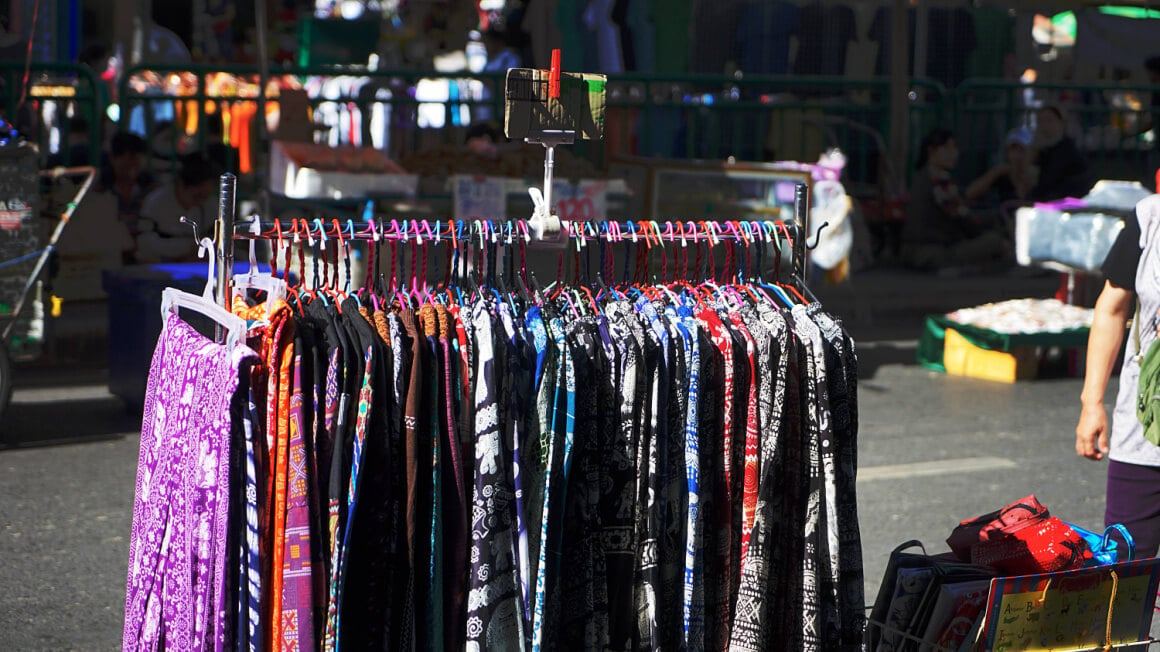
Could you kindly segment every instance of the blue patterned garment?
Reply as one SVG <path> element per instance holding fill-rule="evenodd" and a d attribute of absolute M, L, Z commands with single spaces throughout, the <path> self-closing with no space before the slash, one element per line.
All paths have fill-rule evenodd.
<path fill-rule="evenodd" d="M 527 435 L 521 445 L 521 495 L 519 499 L 524 526 L 519 532 L 520 566 L 520 579 L 524 605 L 526 648 L 531 646 L 543 517 L 544 495 L 549 447 L 545 439 L 551 428 L 557 363 L 555 346 L 550 345 L 546 327 L 539 306 L 532 306 L 525 319 L 531 339 L 535 357 L 532 383 L 530 389 L 533 402 L 530 406 Z"/>
<path fill-rule="evenodd" d="M 537 573 L 532 636 L 532 648 L 535 652 L 556 647 L 550 635 L 554 630 L 554 618 L 557 614 L 549 612 L 545 607 L 558 605 L 552 597 L 559 570 L 558 564 L 553 562 L 559 559 L 562 506 L 566 499 L 565 490 L 570 462 L 575 403 L 575 382 L 570 351 L 565 340 L 565 329 L 562 320 L 557 317 L 550 320 L 550 332 L 560 361 L 557 369 L 551 422 L 544 427 L 541 437 L 547 436 L 548 464 L 544 471 L 545 480 L 539 561 Z"/>
<path fill-rule="evenodd" d="M 372 381 L 375 361 L 372 348 L 368 347 L 364 351 L 365 368 L 359 397 L 353 444 L 350 479 L 347 490 L 347 514 L 355 514 L 362 459 L 374 390 Z M 337 571 L 337 581 L 332 586 L 332 595 L 337 594 L 338 613 L 335 623 L 334 633 L 335 647 L 342 638 L 342 622 L 344 587 L 347 578 L 349 557 L 343 552 L 350 547 L 353 518 L 348 518 L 339 550 L 336 567 Z"/>
<path fill-rule="evenodd" d="M 697 321 L 686 316 L 678 324 L 684 343 L 688 364 L 688 388 L 685 436 L 685 462 L 687 473 L 688 501 L 688 514 L 686 528 L 685 569 L 683 615 L 685 646 L 689 649 L 704 649 L 704 578 L 701 573 L 703 561 L 702 538 L 702 516 L 700 510 L 700 488 L 699 415 L 698 410 L 700 374 L 701 370 L 699 342 L 700 333 Z"/>

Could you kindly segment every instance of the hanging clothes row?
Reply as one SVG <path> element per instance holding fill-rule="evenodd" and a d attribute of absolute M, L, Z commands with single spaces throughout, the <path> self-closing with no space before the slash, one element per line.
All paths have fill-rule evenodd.
<path fill-rule="evenodd" d="M 146 406 L 126 605 L 125 649 L 357 649 L 458 650 L 629 649 L 841 650 L 860 646 L 864 604 L 856 494 L 857 366 L 853 342 L 838 321 L 792 286 L 763 281 L 749 249 L 760 242 L 739 228 L 683 248 L 677 226 L 667 235 L 659 226 L 638 239 L 603 237 L 600 252 L 618 245 L 633 251 L 636 264 L 620 283 L 612 283 L 611 257 L 602 255 L 598 274 L 578 265 L 545 289 L 497 256 L 499 237 L 427 237 L 423 245 L 449 248 L 449 274 L 431 288 L 417 240 L 385 242 L 392 250 L 390 267 L 356 290 L 340 289 L 337 270 L 295 287 L 239 276 L 232 311 L 248 321 L 247 346 L 216 346 L 171 314 L 157 349 Z M 721 271 L 700 263 L 689 273 L 687 250 L 727 249 Z M 651 273 L 663 243 L 687 253 L 658 279 Z M 399 273 L 398 244 L 412 250 L 410 275 Z M 289 238 L 274 242 L 278 259 L 289 255 Z M 519 225 L 500 225 L 493 233 L 519 233 Z"/>

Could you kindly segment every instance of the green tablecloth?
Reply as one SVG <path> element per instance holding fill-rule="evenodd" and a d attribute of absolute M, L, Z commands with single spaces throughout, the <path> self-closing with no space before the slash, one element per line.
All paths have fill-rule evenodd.
<path fill-rule="evenodd" d="M 1029 346 L 1071 348 L 1086 345 L 1089 329 L 1084 328 L 1053 332 L 1007 334 L 955 322 L 942 315 L 928 315 L 925 321 L 923 331 L 918 343 L 916 355 L 917 362 L 924 367 L 945 373 L 946 369 L 943 362 L 945 333 L 947 328 L 952 328 L 961 334 L 969 343 L 984 349 L 1008 352 L 1016 348 Z"/>

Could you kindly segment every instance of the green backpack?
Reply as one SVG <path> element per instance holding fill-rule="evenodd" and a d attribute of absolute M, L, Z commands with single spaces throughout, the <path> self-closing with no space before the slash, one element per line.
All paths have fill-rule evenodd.
<path fill-rule="evenodd" d="M 1137 406 L 1137 416 L 1144 428 L 1145 439 L 1155 445 L 1160 446 L 1160 339 L 1152 343 L 1149 348 L 1141 357 L 1139 363 Z M 1133 333 L 1136 352 L 1140 349 L 1139 321 L 1140 317 L 1139 303 L 1137 303 L 1136 315 L 1133 320 Z"/>

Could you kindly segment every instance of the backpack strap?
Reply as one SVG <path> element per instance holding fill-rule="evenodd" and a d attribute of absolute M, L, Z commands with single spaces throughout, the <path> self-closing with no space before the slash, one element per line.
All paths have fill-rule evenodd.
<path fill-rule="evenodd" d="M 1142 358 L 1143 353 L 1141 350 L 1140 333 L 1140 329 L 1139 325 L 1141 313 L 1141 304 L 1137 295 L 1136 300 L 1135 311 L 1132 322 L 1132 327 L 1133 343 L 1135 351 L 1133 355 L 1138 364 Z"/>

